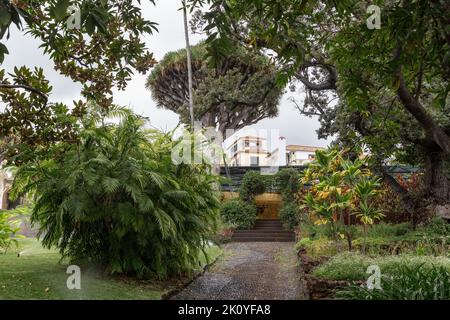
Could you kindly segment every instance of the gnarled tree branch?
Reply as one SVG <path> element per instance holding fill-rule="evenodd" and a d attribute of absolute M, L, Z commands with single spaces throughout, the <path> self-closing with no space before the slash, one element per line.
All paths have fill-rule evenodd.
<path fill-rule="evenodd" d="M 14 85 L 2 83 L 0 83 L 0 90 L 3 89 L 23 89 L 30 92 L 37 94 L 44 98 L 46 102 L 48 100 L 48 96 L 46 94 L 35 88 L 27 85 Z"/>
<path fill-rule="evenodd" d="M 417 99 L 415 99 L 409 91 L 404 79 L 401 69 L 399 69 L 396 74 L 399 81 L 399 86 L 397 92 L 399 98 L 401 102 L 404 107 L 419 123 L 428 135 L 433 138 L 442 150 L 444 152 L 448 155 L 450 155 L 450 138 L 445 132 L 435 121 Z"/>
<path fill-rule="evenodd" d="M 336 83 L 337 77 L 335 68 L 331 65 L 317 61 L 311 61 L 303 64 L 300 68 L 295 77 L 304 84 L 307 89 L 313 91 L 336 90 Z M 310 80 L 308 74 L 308 69 L 312 67 L 321 68 L 327 71 L 327 76 L 325 80 L 319 83 L 315 83 Z"/>

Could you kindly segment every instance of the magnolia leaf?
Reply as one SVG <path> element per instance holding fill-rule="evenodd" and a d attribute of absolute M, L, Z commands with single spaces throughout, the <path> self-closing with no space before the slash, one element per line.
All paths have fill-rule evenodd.
<path fill-rule="evenodd" d="M 52 11 L 57 19 L 60 20 L 65 17 L 66 17 L 68 13 L 67 11 L 70 4 L 70 0 L 59 0 L 55 6 Z"/>
<path fill-rule="evenodd" d="M 11 15 L 8 11 L 4 10 L 0 10 L 0 26 L 5 26 L 5 27 L 9 26 L 9 25 L 11 21 Z"/>
<path fill-rule="evenodd" d="M 5 55 L 5 54 L 9 54 L 9 52 L 7 48 L 4 44 L 0 43 L 0 63 L 3 63 Z"/>
<path fill-rule="evenodd" d="M 96 23 L 95 18 L 94 19 L 91 15 L 87 17 L 85 25 L 86 31 L 89 35 L 93 35 L 95 32 Z"/>

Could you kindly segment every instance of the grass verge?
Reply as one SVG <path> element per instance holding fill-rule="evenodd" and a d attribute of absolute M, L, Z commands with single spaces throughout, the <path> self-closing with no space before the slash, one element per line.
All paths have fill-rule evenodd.
<path fill-rule="evenodd" d="M 66 282 L 69 275 L 65 273 L 68 265 L 65 261 L 60 262 L 60 254 L 55 250 L 48 250 L 42 247 L 36 239 L 19 239 L 19 247 L 11 249 L 7 254 L 0 254 L 0 300 L 21 299 L 40 299 L 96 300 L 126 300 L 130 299 L 137 300 L 158 300 L 167 292 L 174 289 L 188 279 L 174 279 L 167 281 L 139 280 L 126 277 L 111 277 L 103 275 L 100 271 L 94 269 L 82 270 L 81 283 L 81 290 L 67 290 Z M 222 252 L 218 246 L 212 246 L 207 249 L 208 261 L 212 261 Z M 199 258 L 199 268 L 208 262 L 203 253 Z"/>

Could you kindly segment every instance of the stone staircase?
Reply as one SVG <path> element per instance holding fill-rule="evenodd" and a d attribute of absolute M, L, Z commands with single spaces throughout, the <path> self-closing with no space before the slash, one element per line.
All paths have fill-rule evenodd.
<path fill-rule="evenodd" d="M 295 233 L 284 229 L 280 220 L 278 219 L 261 219 L 256 221 L 254 228 L 249 230 L 236 230 L 232 236 L 231 241 L 236 242 L 295 242 Z"/>

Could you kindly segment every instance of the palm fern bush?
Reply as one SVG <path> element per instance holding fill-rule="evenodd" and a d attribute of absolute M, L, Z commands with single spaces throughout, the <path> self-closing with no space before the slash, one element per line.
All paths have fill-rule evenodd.
<path fill-rule="evenodd" d="M 152 276 L 165 277 L 190 270 L 198 261 L 199 252 L 204 251 L 208 235 L 214 230 L 219 202 L 215 190 L 215 181 L 207 165 L 174 165 L 171 160 L 171 150 L 176 142 L 171 135 L 143 128 L 143 122 L 133 115 L 127 115 L 119 125 L 94 126 L 95 121 L 86 121 L 81 131 L 79 145 L 73 145 L 60 157 L 22 166 L 17 172 L 14 187 L 15 194 L 30 193 L 34 195 L 35 205 L 32 214 L 32 221 L 39 224 L 43 245 L 47 247 L 56 246 L 64 257 L 68 257 L 73 261 L 98 263 L 109 273 L 123 273 L 146 277 Z"/>

